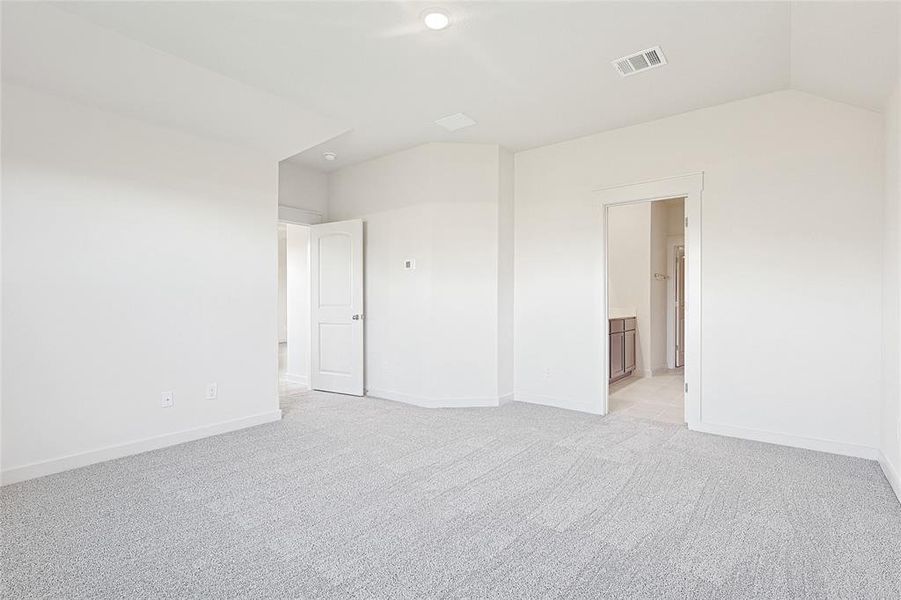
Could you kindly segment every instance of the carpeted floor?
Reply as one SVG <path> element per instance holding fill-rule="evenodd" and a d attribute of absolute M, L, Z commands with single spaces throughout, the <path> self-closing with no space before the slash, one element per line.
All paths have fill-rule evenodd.
<path fill-rule="evenodd" d="M 496 409 L 421 409 L 385 401 L 311 393 L 290 396 L 280 422 L 2 488 L 2 598 L 693 598 L 901 598 L 901 507 L 874 462 L 693 433 L 681 426 L 613 415 L 605 418 L 519 403 Z"/>

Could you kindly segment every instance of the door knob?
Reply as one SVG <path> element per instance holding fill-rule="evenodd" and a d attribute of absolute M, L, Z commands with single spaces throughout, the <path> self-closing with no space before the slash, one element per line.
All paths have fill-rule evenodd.
<path fill-rule="evenodd" d="M 363 319 L 363 315 L 361 314 L 355 314 L 352 316 L 352 320 L 359 320 Z"/>

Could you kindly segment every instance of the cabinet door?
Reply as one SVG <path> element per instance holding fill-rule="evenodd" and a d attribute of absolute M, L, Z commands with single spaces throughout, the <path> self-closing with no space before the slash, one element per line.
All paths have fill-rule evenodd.
<path fill-rule="evenodd" d="M 624 340 L 623 344 L 624 348 L 623 353 L 623 372 L 629 372 L 635 369 L 635 358 L 636 332 L 633 330 L 624 333 Z"/>
<path fill-rule="evenodd" d="M 622 376 L 625 372 L 624 367 L 624 333 L 620 332 L 610 334 L 609 339 L 609 370 L 610 372 L 609 379 L 612 380 Z"/>

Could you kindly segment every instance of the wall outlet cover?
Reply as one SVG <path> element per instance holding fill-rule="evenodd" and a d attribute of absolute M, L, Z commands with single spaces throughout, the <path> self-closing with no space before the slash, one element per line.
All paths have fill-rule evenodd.
<path fill-rule="evenodd" d="M 207 400 L 212 400 L 217 398 L 218 394 L 218 387 L 217 383 L 209 383 L 206 387 L 206 396 L 205 396 Z"/>
<path fill-rule="evenodd" d="M 163 408 L 170 408 L 174 406 L 174 392 L 168 391 L 170 392 L 162 392 L 160 399 L 160 406 Z"/>
<path fill-rule="evenodd" d="M 405 270 L 415 270 L 416 266 L 415 259 L 405 259 L 403 264 Z"/>

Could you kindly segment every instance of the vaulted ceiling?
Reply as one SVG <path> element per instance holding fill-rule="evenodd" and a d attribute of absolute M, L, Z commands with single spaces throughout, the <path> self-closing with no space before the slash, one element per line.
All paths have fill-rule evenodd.
<path fill-rule="evenodd" d="M 325 171 L 427 141 L 495 142 L 515 151 L 791 87 L 877 111 L 898 73 L 898 4 L 893 2 L 659 2 L 438 2 L 451 15 L 452 25 L 444 31 L 428 31 L 421 22 L 422 11 L 436 2 L 362 2 L 67 2 L 55 6 L 66 14 L 231 81 L 274 101 L 291 103 L 298 112 L 295 118 L 288 109 L 277 114 L 287 132 L 302 126 L 315 129 L 293 160 Z M 609 65 L 612 59 L 660 44 L 670 64 L 623 79 Z M 133 86 L 127 77 L 142 78 L 142 71 L 123 69 L 120 59 L 105 84 L 119 89 L 122 105 Z M 449 133 L 433 123 L 437 118 L 463 111 L 478 122 L 472 127 Z M 65 50 L 79 44 L 75 37 L 56 44 L 56 54 L 69 55 L 65 70 L 74 74 L 65 85 L 78 88 L 78 65 Z M 7 28 L 20 27 L 28 8 L 12 12 L 12 24 L 4 3 L 4 65 L 7 69 Z M 258 121 L 251 104 L 235 108 L 234 120 Z M 31 32 L 20 29 L 21 59 Z M 334 163 L 322 160 L 324 150 L 338 153 Z M 39 75 L 31 75 L 30 85 L 46 86 Z M 53 52 L 42 46 L 43 57 L 33 62 L 44 63 Z M 100 81 L 90 93 L 102 93 Z"/>

